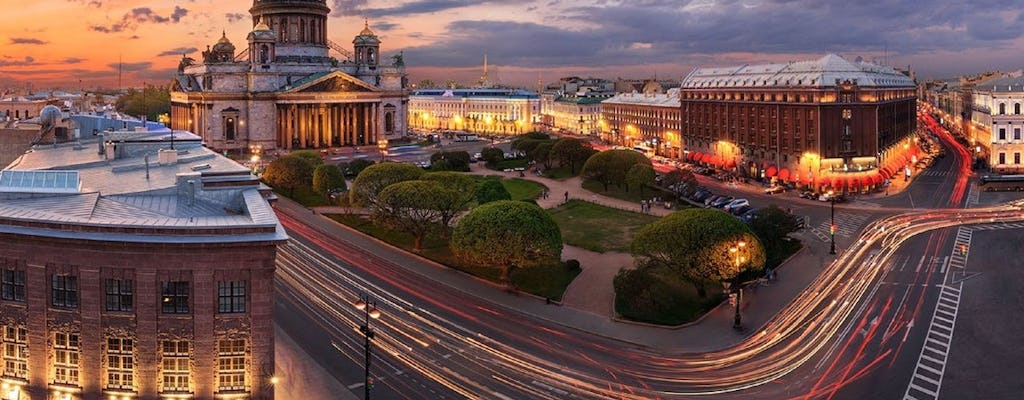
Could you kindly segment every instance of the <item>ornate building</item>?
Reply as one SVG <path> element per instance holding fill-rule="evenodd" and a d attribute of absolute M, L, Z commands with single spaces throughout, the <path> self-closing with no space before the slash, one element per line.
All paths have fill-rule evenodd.
<path fill-rule="evenodd" d="M 513 135 L 530 131 L 533 124 L 539 122 L 540 100 L 537 94 L 519 89 L 491 88 L 472 88 L 468 89 L 423 89 L 415 91 L 409 96 L 409 127 L 425 130 L 458 130 L 472 133 Z"/>
<path fill-rule="evenodd" d="M 610 143 L 628 147 L 638 147 L 654 151 L 658 155 L 675 158 L 681 157 L 680 139 L 680 102 L 678 89 L 671 89 L 666 93 L 659 93 L 660 87 L 648 85 L 647 92 L 620 93 L 600 104 L 602 117 L 599 124 L 603 138 Z"/>
<path fill-rule="evenodd" d="M 188 132 L 154 131 L 110 131 L 81 137 L 79 141 L 35 146 L 0 172 L 0 340 L 2 344 L 0 378 L 4 400 L 51 400 L 273 399 L 274 347 L 272 316 L 276 246 L 287 238 L 249 169 L 201 145 L 200 138 Z"/>
<path fill-rule="evenodd" d="M 976 136 L 980 145 L 990 149 L 989 153 L 988 164 L 994 172 L 1019 174 L 1024 172 L 1024 163 L 1021 158 L 1024 151 L 1024 138 L 1021 133 L 1024 128 L 1024 76 L 1014 76 L 985 81 L 976 85 L 973 90 L 973 117 L 978 127 Z"/>
<path fill-rule="evenodd" d="M 909 77 L 889 67 L 847 60 L 832 53 L 816 60 L 732 67 L 695 69 L 683 80 L 680 93 L 683 145 L 689 157 L 757 178 L 771 178 L 818 187 L 827 186 L 842 190 L 854 190 L 879 184 L 909 164 L 917 150 L 913 140 L 916 124 L 916 86 Z"/>
<path fill-rule="evenodd" d="M 216 149 L 273 148 L 316 148 L 368 145 L 395 135 L 404 135 L 407 112 L 406 74 L 401 53 L 391 57 L 389 65 L 381 62 L 379 38 L 367 26 L 352 40 L 353 48 L 351 52 L 328 39 L 327 20 L 329 9 L 324 0 L 255 0 L 250 11 L 254 26 L 247 38 L 247 47 L 239 51 L 224 34 L 215 45 L 202 52 L 203 60 L 198 64 L 191 58 L 183 57 L 171 93 L 171 128 L 196 132 L 208 146 Z M 331 50 L 343 59 L 333 58 Z"/>

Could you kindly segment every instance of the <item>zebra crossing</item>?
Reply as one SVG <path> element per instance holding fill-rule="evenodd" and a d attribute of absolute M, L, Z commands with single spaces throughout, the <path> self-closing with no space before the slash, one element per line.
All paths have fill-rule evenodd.
<path fill-rule="evenodd" d="M 938 398 L 952 340 L 962 287 L 962 282 L 955 285 L 944 285 L 940 291 L 939 298 L 914 371 L 905 393 L 904 400 L 937 400 Z"/>
<path fill-rule="evenodd" d="M 836 227 L 836 237 L 850 238 L 857 236 L 861 228 L 870 216 L 865 213 L 856 213 L 844 211 L 837 211 L 835 215 Z M 816 226 L 811 228 L 812 232 L 823 241 L 830 241 L 828 232 L 830 231 L 831 219 L 825 219 Z"/>
<path fill-rule="evenodd" d="M 921 176 L 943 177 L 955 174 L 955 171 L 945 170 L 927 170 L 918 174 Z"/>
<path fill-rule="evenodd" d="M 973 235 L 973 230 L 978 228 L 964 227 L 959 227 L 957 231 L 954 247 L 951 254 L 949 264 L 950 267 L 962 269 L 966 267 L 967 260 Z"/>
<path fill-rule="evenodd" d="M 1004 223 L 985 225 L 979 226 L 972 228 L 975 230 L 989 230 L 1012 229 L 1019 229 L 1024 228 L 1024 222 L 1017 222 L 1015 223 Z"/>

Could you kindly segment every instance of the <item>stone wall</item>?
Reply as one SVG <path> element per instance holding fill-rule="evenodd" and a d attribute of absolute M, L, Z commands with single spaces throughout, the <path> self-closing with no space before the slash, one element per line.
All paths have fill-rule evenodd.
<path fill-rule="evenodd" d="M 0 128 L 0 169 L 8 165 L 30 148 L 30 143 L 38 134 L 37 130 L 17 129 L 4 129 Z"/>

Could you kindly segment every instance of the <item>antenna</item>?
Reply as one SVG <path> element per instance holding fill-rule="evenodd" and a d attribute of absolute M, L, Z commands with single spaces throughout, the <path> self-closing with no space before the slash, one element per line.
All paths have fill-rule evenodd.
<path fill-rule="evenodd" d="M 122 74 L 123 58 L 120 54 L 119 56 L 118 73 L 118 83 L 119 93 L 123 90 L 122 79 Z"/>

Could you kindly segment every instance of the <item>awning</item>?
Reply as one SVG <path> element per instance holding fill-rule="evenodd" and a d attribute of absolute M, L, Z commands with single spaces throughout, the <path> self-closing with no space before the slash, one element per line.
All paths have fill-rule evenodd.
<path fill-rule="evenodd" d="M 880 173 L 874 173 L 872 176 L 873 183 L 877 185 L 884 183 L 885 177 Z"/>
<path fill-rule="evenodd" d="M 730 159 L 725 162 L 725 167 L 728 168 L 735 168 L 736 166 L 736 164 L 735 159 Z"/>
<path fill-rule="evenodd" d="M 765 172 L 765 177 L 770 178 L 774 177 L 777 173 L 778 172 L 777 168 L 773 165 L 767 168 Z"/>
<path fill-rule="evenodd" d="M 809 173 L 804 175 L 800 176 L 800 182 L 810 185 L 812 182 L 813 175 Z"/>
<path fill-rule="evenodd" d="M 869 175 L 865 175 L 860 178 L 860 183 L 862 187 L 868 187 L 873 185 L 874 183 L 873 179 Z"/>
<path fill-rule="evenodd" d="M 830 184 L 828 185 L 834 189 L 841 189 L 846 186 L 845 185 L 845 181 L 842 177 L 838 176 L 832 176 L 830 179 Z"/>
<path fill-rule="evenodd" d="M 790 171 L 786 168 L 781 168 L 778 173 L 778 177 L 779 179 L 784 181 L 788 181 L 790 177 Z"/>

